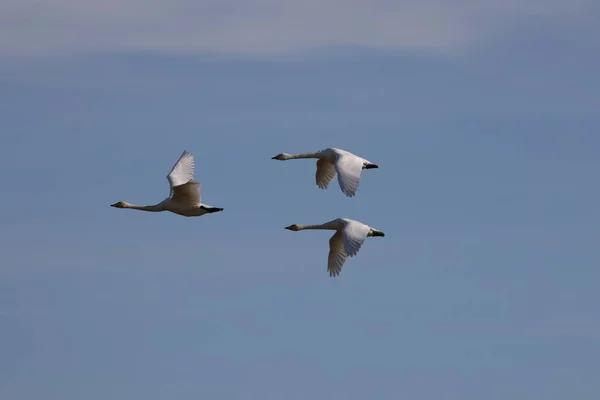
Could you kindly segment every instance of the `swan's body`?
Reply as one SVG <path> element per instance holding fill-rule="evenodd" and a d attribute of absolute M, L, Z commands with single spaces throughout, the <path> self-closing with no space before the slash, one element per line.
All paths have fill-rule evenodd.
<path fill-rule="evenodd" d="M 317 160 L 316 183 L 319 188 L 326 189 L 337 173 L 340 187 L 342 191 L 346 196 L 351 197 L 355 195 L 359 185 L 362 169 L 367 169 L 378 168 L 378 165 L 344 150 L 333 148 L 327 148 L 327 149 L 315 152 L 296 154 L 289 154 L 283 153 L 271 158 L 273 159 L 282 160 L 312 158 Z"/>
<path fill-rule="evenodd" d="M 339 218 L 320 225 L 303 225 L 295 224 L 284 228 L 293 231 L 297 231 L 309 229 L 326 230 L 334 230 L 337 232 L 329 239 L 329 245 L 330 249 L 329 253 L 327 270 L 332 277 L 338 276 L 347 257 L 352 257 L 357 254 L 364 241 L 367 237 L 378 236 L 382 237 L 386 235 L 383 232 L 357 221 L 345 218 Z"/>
<path fill-rule="evenodd" d="M 194 158 L 191 153 L 184 151 L 175 165 L 167 176 L 170 186 L 171 193 L 169 197 L 156 205 L 146 206 L 140 206 L 121 201 L 111 205 L 112 207 L 133 209 L 153 212 L 168 211 L 180 215 L 188 217 L 195 216 L 200 216 L 209 213 L 223 211 L 223 208 L 214 207 L 201 203 L 201 183 L 194 181 Z"/>

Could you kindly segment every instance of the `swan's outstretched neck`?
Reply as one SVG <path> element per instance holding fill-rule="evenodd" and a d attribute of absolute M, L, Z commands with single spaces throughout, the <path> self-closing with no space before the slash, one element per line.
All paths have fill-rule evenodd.
<path fill-rule="evenodd" d="M 155 205 L 147 206 L 139 206 L 133 205 L 127 208 L 146 211 L 153 212 L 158 212 L 163 211 L 165 210 L 163 206 L 159 204 Z"/>
<path fill-rule="evenodd" d="M 314 151 L 316 152 L 311 152 L 295 154 L 290 155 L 290 159 L 300 159 L 315 158 L 319 158 L 321 151 Z"/>
<path fill-rule="evenodd" d="M 316 152 L 311 152 L 295 154 L 291 154 L 283 153 L 278 155 L 274 157 L 271 158 L 273 159 L 280 160 L 301 159 L 320 158 L 322 151 L 314 151 Z"/>
<path fill-rule="evenodd" d="M 155 212 L 165 211 L 165 209 L 162 203 L 160 203 L 155 205 L 145 206 L 135 205 L 124 202 L 117 202 L 119 203 L 112 204 L 111 207 L 121 208 L 125 208 L 144 211 Z"/>
<path fill-rule="evenodd" d="M 309 225 L 299 225 L 300 229 L 301 230 L 320 229 L 327 229 L 325 226 L 325 224 L 313 224 Z"/>
<path fill-rule="evenodd" d="M 285 228 L 286 229 L 294 231 L 307 230 L 313 229 L 316 230 L 337 230 L 338 227 L 333 225 L 332 223 L 327 223 L 323 224 L 305 225 L 297 224 L 291 225 Z"/>

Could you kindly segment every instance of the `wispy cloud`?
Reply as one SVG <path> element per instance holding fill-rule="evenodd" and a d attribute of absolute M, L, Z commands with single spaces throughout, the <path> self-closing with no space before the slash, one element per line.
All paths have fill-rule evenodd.
<path fill-rule="evenodd" d="M 35 0 L 5 0 L 0 3 L 0 53 L 38 55 L 92 51 L 118 51 L 141 50 L 188 53 L 269 54 L 286 54 L 300 52 L 322 46 L 353 45 L 381 48 L 416 48 L 436 52 L 451 53 L 475 46 L 494 36 L 510 30 L 510 22 L 525 16 L 577 23 L 593 6 L 592 0 L 456 0 L 452 1 L 442 0 L 243 0 L 119 0 L 92 1 L 78 0 L 55 0 L 46 4 Z"/>

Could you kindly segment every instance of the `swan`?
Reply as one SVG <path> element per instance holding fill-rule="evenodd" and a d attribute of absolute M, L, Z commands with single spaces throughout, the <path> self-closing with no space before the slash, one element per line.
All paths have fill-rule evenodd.
<path fill-rule="evenodd" d="M 122 201 L 112 204 L 111 207 L 124 208 L 154 212 L 169 211 L 176 214 L 188 217 L 197 216 L 201 216 L 207 213 L 223 211 L 223 208 L 214 207 L 201 203 L 201 183 L 194 181 L 194 158 L 192 154 L 185 150 L 170 172 L 167 176 L 170 186 L 170 196 L 166 199 L 156 205 L 144 206 L 135 205 Z"/>
<path fill-rule="evenodd" d="M 349 197 L 353 197 L 356 193 L 360 180 L 362 169 L 368 169 L 379 168 L 378 165 L 355 155 L 347 151 L 335 148 L 328 148 L 324 150 L 313 152 L 297 154 L 291 154 L 283 153 L 271 158 L 283 161 L 293 159 L 301 159 L 310 158 L 317 159 L 316 182 L 317 186 L 321 189 L 326 189 L 337 173 L 340 187 L 343 193 Z"/>
<path fill-rule="evenodd" d="M 348 257 L 353 257 L 357 254 L 363 243 L 366 237 L 384 237 L 385 233 L 355 220 L 344 218 L 339 218 L 319 225 L 304 225 L 296 224 L 286 227 L 287 230 L 296 231 L 311 229 L 326 230 L 335 230 L 336 232 L 329 240 L 330 251 L 329 252 L 327 269 L 331 277 L 339 276 L 343 265 Z"/>

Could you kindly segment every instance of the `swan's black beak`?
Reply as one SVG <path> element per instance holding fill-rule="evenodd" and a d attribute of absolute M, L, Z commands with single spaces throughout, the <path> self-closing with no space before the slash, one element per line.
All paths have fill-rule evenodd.
<path fill-rule="evenodd" d="M 270 159 L 277 159 L 277 156 L 275 156 Z"/>
<path fill-rule="evenodd" d="M 119 203 L 115 203 L 110 205 L 112 207 L 117 207 L 117 204 Z"/>
<path fill-rule="evenodd" d="M 365 169 L 371 169 L 378 168 L 380 167 L 376 164 L 369 164 L 365 166 Z"/>
<path fill-rule="evenodd" d="M 381 231 L 373 231 L 373 236 L 376 237 L 384 237 L 385 235 L 385 233 Z"/>

